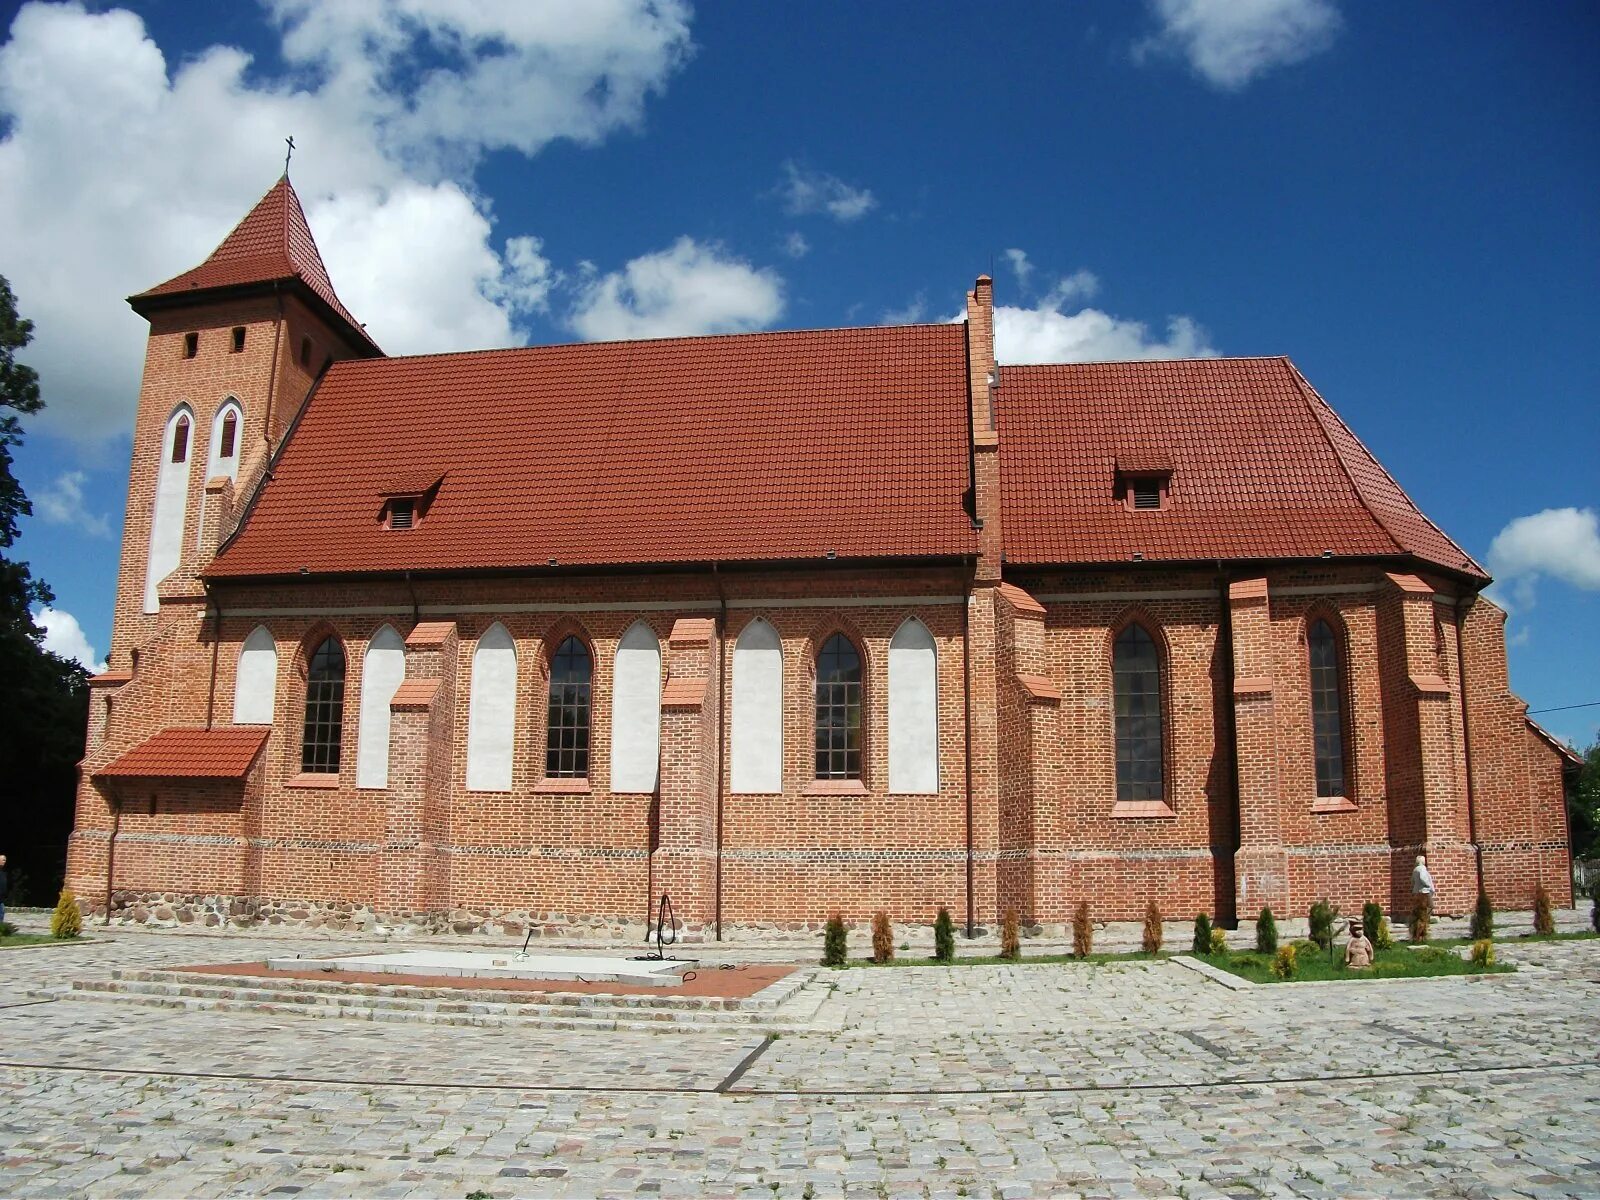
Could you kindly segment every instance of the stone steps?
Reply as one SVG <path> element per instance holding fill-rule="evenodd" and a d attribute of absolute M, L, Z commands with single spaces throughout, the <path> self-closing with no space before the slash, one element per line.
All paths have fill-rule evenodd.
<path fill-rule="evenodd" d="M 62 999 L 108 1001 L 169 1008 L 461 1026 L 655 1032 L 800 1031 L 826 997 L 826 992 L 803 993 L 804 978 L 783 980 L 744 1002 L 713 997 L 612 996 L 579 994 L 508 992 L 496 990 L 398 987 L 329 981 L 230 976 L 205 976 L 169 971 L 117 971 L 109 979 L 75 981 Z"/>

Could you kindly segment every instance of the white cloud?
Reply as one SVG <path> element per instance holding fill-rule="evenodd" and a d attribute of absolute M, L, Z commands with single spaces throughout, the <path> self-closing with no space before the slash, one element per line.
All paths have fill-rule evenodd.
<path fill-rule="evenodd" d="M 927 312 L 927 300 L 925 292 L 919 292 L 904 308 L 896 310 L 888 310 L 883 315 L 881 323 L 886 326 L 913 324 L 923 321 Z"/>
<path fill-rule="evenodd" d="M 824 213 L 843 223 L 858 220 L 877 205 L 876 199 L 870 190 L 853 187 L 834 175 L 802 167 L 790 159 L 783 164 L 783 178 L 776 192 L 783 200 L 786 210 L 792 215 Z"/>
<path fill-rule="evenodd" d="M 42 646 L 47 650 L 67 659 L 78 662 L 92 673 L 100 673 L 106 669 L 106 662 L 98 657 L 76 618 L 69 612 L 42 606 L 34 615 L 34 621 L 43 631 Z"/>
<path fill-rule="evenodd" d="M 472 171 L 483 153 L 504 149 L 529 155 L 555 138 L 590 143 L 639 123 L 647 97 L 661 90 L 690 53 L 687 6 L 677 0 L 597 0 L 577 6 L 418 0 L 379 0 L 321 5 L 305 0 L 270 0 L 290 70 L 278 77 L 236 48 L 214 46 L 172 67 L 136 15 L 120 10 L 93 13 L 78 3 L 24 5 L 0 54 L 0 222 L 28 234 L 9 241 L 3 268 L 37 333 L 24 358 L 41 371 L 48 403 L 38 422 L 86 442 L 127 432 L 146 327 L 121 299 L 196 265 L 269 187 L 281 164 L 282 138 L 292 132 L 299 147 L 292 174 L 342 299 L 389 352 L 475 347 L 523 340 L 518 319 L 543 308 L 558 277 L 537 239 L 522 235 L 497 244 L 488 204 L 473 188 Z"/>
<path fill-rule="evenodd" d="M 1134 47 L 1136 60 L 1155 53 L 1183 58 L 1200 77 L 1220 90 L 1237 91 L 1268 70 L 1301 62 L 1329 46 L 1341 27 L 1341 16 L 1331 0 L 1151 0 L 1151 9 L 1161 28 Z"/>
<path fill-rule="evenodd" d="M 1600 515 L 1592 508 L 1565 508 L 1545 510 L 1510 521 L 1494 539 L 1487 554 L 1489 570 L 1496 577 L 1495 600 L 1508 609 L 1526 609 L 1534 606 L 1536 583 L 1545 575 L 1584 590 L 1600 591 Z"/>
<path fill-rule="evenodd" d="M 1016 277 L 1019 287 L 1027 289 L 1034 269 L 1026 252 L 1016 248 L 1003 250 L 1002 256 Z"/>
<path fill-rule="evenodd" d="M 112 534 L 109 517 L 104 514 L 95 514 L 88 510 L 84 489 L 87 476 L 84 471 L 66 471 L 31 497 L 35 514 L 48 523 L 76 527 L 93 537 L 110 538 Z"/>
<path fill-rule="evenodd" d="M 595 271 L 579 285 L 580 297 L 571 320 L 572 329 L 587 340 L 628 339 L 748 331 L 767 326 L 782 314 L 784 303 L 782 281 L 771 269 L 758 269 L 714 244 L 703 244 L 683 236 L 668 249 L 634 258 L 621 270 L 602 275 Z"/>
<path fill-rule="evenodd" d="M 791 231 L 784 239 L 781 245 L 782 251 L 790 258 L 799 259 L 805 256 L 810 250 L 810 244 L 800 231 Z"/>
<path fill-rule="evenodd" d="M 1101 280 L 1086 268 L 1058 278 L 1032 306 L 995 306 L 996 356 L 1001 363 L 1017 364 L 1169 359 L 1216 356 L 1205 330 L 1189 316 L 1169 317 L 1164 338 L 1153 334 L 1144 322 L 1114 316 L 1096 308 L 1083 307 L 1073 311 L 1070 307 L 1097 295 Z M 1008 249 L 1003 254 L 1022 286 L 1037 270 L 1023 249 Z"/>

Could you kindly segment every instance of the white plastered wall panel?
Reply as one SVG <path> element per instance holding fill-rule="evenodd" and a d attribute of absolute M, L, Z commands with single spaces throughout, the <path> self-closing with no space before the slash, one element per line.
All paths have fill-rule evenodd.
<path fill-rule="evenodd" d="M 278 660 L 274 639 L 265 626 L 258 626 L 247 638 L 241 648 L 236 676 L 233 715 L 233 724 L 273 724 Z"/>
<path fill-rule="evenodd" d="M 644 793 L 656 791 L 659 777 L 660 731 L 661 653 L 656 635 L 644 622 L 637 622 L 628 629 L 619 642 L 615 658 L 610 757 L 610 791 Z"/>
<path fill-rule="evenodd" d="M 405 653 L 403 640 L 392 627 L 385 625 L 370 640 L 363 660 L 358 743 L 357 788 L 387 788 L 390 751 L 391 702 L 405 675 Z"/>
<path fill-rule="evenodd" d="M 191 462 L 196 452 L 193 414 L 187 406 L 182 406 L 169 417 L 163 436 L 147 564 L 144 611 L 151 614 L 159 611 L 159 585 L 181 562 Z M 181 425 L 184 430 L 185 444 L 181 462 L 173 462 L 175 444 Z"/>
<path fill-rule="evenodd" d="M 514 763 L 517 669 L 515 643 L 503 625 L 495 623 L 480 636 L 473 654 L 470 692 L 466 784 L 468 791 L 511 791 Z"/>
<path fill-rule="evenodd" d="M 938 688 L 936 647 L 932 635 L 918 619 L 908 617 L 891 639 L 889 654 L 889 786 L 892 793 L 933 794 L 939 791 Z"/>
<path fill-rule="evenodd" d="M 738 793 L 778 793 L 782 791 L 782 647 L 777 631 L 765 620 L 757 619 L 744 629 L 736 643 L 733 659 L 731 742 L 731 791 Z"/>

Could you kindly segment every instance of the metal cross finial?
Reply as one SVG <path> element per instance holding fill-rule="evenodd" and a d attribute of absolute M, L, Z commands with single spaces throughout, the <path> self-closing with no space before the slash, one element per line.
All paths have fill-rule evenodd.
<path fill-rule="evenodd" d="M 293 152 L 296 147 L 292 134 L 285 139 L 287 147 L 284 169 L 285 177 L 288 173 L 290 160 Z"/>

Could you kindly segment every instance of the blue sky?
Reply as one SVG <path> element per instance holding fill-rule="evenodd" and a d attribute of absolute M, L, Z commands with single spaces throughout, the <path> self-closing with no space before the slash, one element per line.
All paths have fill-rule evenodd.
<path fill-rule="evenodd" d="M 17 469 L 37 505 L 18 550 L 57 591 L 51 641 L 86 654 L 106 647 L 143 326 L 120 299 L 197 263 L 277 176 L 286 133 L 299 144 L 292 173 L 342 296 L 388 350 L 402 352 L 581 338 L 946 318 L 978 271 L 995 272 L 1002 359 L 1288 353 L 1429 514 L 1501 577 L 1496 594 L 1511 607 L 1512 683 L 1535 709 L 1600 700 L 1599 363 L 1600 275 L 1600 9 L 1589 3 L 1403 5 L 1307 0 L 1198 0 L 1060 5 L 705 5 L 599 0 L 560 13 L 534 4 L 481 5 L 464 19 L 439 0 L 395 6 L 167 3 L 6 9 L 0 56 L 0 263 L 40 336 L 26 357 L 41 370 L 49 410 L 33 423 Z M 1600 727 L 1600 707 L 1541 716 L 1558 734 L 1587 743 Z"/>

